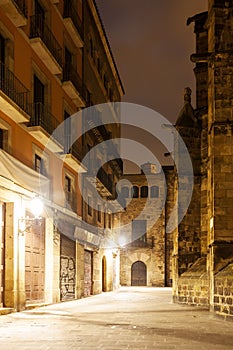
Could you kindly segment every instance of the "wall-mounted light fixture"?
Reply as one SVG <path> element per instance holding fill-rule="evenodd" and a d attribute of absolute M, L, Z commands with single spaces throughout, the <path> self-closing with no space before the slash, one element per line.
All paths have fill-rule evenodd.
<path fill-rule="evenodd" d="M 40 216 L 43 210 L 43 203 L 40 198 L 36 197 L 30 201 L 30 205 L 29 208 L 34 217 L 30 218 L 31 217 L 20 217 L 18 221 L 18 225 L 19 231 L 20 234 L 24 234 L 26 232 L 32 227 L 33 223 L 42 221 Z"/>

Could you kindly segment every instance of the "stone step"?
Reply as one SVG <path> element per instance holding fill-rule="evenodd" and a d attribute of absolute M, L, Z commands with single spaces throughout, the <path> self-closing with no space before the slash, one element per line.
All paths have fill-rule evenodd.
<path fill-rule="evenodd" d="M 3 307 L 4 308 L 0 308 L 0 315 L 6 315 L 11 313 L 15 311 L 13 308 L 9 308 Z"/>

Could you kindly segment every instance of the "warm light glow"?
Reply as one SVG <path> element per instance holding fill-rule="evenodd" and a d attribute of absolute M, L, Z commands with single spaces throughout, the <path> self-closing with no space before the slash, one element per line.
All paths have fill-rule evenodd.
<path fill-rule="evenodd" d="M 42 201 L 38 198 L 35 198 L 31 200 L 30 205 L 30 209 L 32 213 L 35 217 L 36 218 L 38 218 L 41 214 L 43 210 L 43 205 Z"/>

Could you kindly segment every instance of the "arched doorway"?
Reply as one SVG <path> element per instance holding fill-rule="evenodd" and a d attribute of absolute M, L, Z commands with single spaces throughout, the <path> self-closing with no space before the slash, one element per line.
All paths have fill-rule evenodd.
<path fill-rule="evenodd" d="M 146 286 L 147 284 L 147 268 L 145 264 L 141 261 L 136 261 L 136 262 L 132 264 L 131 271 L 131 286 Z"/>
<path fill-rule="evenodd" d="M 107 257 L 103 256 L 102 261 L 102 291 L 105 292 L 107 291 L 107 273 L 106 275 L 107 267 L 106 258 Z"/>

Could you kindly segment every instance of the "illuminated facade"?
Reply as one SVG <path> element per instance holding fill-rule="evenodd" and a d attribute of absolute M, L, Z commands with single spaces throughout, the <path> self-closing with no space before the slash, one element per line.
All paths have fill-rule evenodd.
<path fill-rule="evenodd" d="M 88 208 L 81 198 L 80 187 L 88 188 L 91 196 L 92 184 L 87 185 L 88 175 L 81 184 L 77 172 L 88 173 L 88 169 L 82 166 L 82 158 L 88 147 L 92 147 L 97 140 L 92 136 L 117 131 L 93 128 L 96 132 L 81 137 L 70 146 L 65 143 L 70 134 L 69 125 L 64 127 L 63 134 L 55 134 L 51 137 L 54 130 L 71 115 L 91 105 L 112 101 L 120 101 L 123 94 L 123 89 L 102 23 L 94 1 L 68 0 L 53 1 L 47 0 L 0 1 L 0 160 L 1 164 L 0 177 L 1 236 L 0 255 L 0 307 L 20 310 L 31 305 L 45 304 L 82 297 L 117 287 L 117 252 L 112 253 L 99 248 L 96 238 L 96 228 L 85 227 L 85 222 L 99 217 L 98 225 L 103 235 L 110 214 L 105 218 L 103 213 L 94 213 L 89 219 L 86 212 Z M 44 209 L 39 219 L 34 219 L 29 201 L 41 192 L 43 186 L 43 197 Z M 116 174 L 109 168 L 104 168 L 102 174 L 107 174 L 112 180 L 122 172 L 122 166 L 119 160 Z M 98 176 L 101 188 L 108 185 L 107 196 L 110 183 L 104 184 L 105 176 Z M 82 119 L 78 126 L 81 130 L 86 121 Z M 74 237 L 85 237 L 85 242 L 80 239 Z M 58 169 L 62 169 L 60 176 Z"/>

